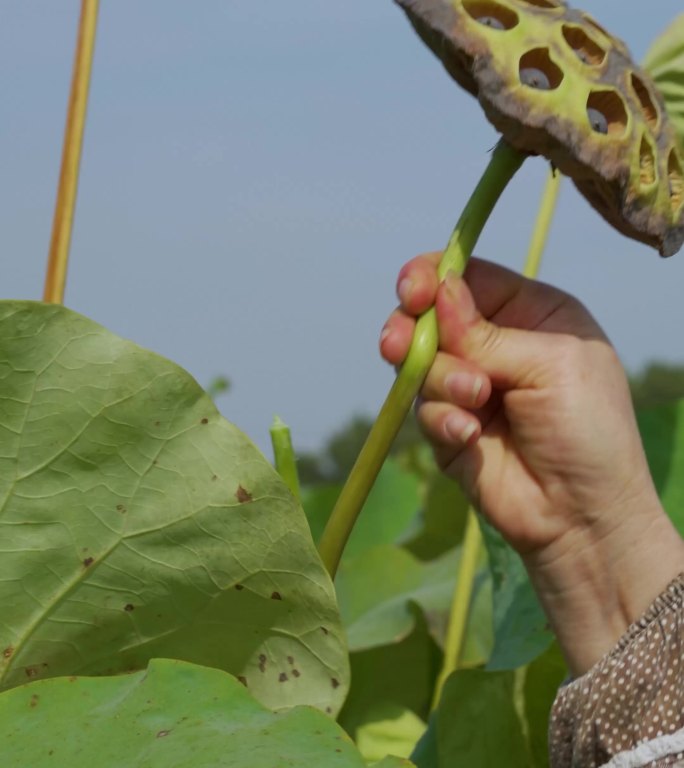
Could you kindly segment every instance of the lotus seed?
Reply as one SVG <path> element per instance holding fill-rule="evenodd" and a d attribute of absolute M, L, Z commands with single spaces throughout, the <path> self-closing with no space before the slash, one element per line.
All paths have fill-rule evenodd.
<path fill-rule="evenodd" d="M 598 110 L 593 108 L 588 108 L 587 113 L 592 128 L 595 132 L 603 134 L 608 134 L 609 130 L 608 122 L 606 116 Z"/>
<path fill-rule="evenodd" d="M 491 16 L 481 16 L 476 19 L 479 23 L 494 29 L 501 30 L 505 28 L 503 23 L 495 17 Z"/>
<path fill-rule="evenodd" d="M 551 84 L 547 75 L 540 69 L 532 67 L 528 67 L 520 70 L 520 79 L 523 84 L 529 87 L 540 90 L 551 90 Z"/>

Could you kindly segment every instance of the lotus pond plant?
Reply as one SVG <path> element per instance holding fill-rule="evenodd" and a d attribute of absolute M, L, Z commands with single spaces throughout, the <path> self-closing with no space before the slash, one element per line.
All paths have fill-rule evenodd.
<path fill-rule="evenodd" d="M 565 671 L 512 552 L 488 532 L 489 564 L 483 566 L 478 520 L 463 502 L 457 527 L 453 487 L 429 469 L 418 479 L 395 463 L 386 465 L 369 501 L 382 525 L 366 528 L 344 554 L 345 544 L 437 350 L 436 320 L 431 310 L 418 323 L 414 343 L 332 515 L 316 516 L 314 498 L 300 490 L 289 432 L 279 420 L 274 425 L 275 470 L 240 432 L 220 416 L 211 399 L 184 370 L 62 307 L 98 4 L 84 0 L 45 302 L 0 301 L 0 597 L 0 763 L 4 766 L 168 766 L 270 768 L 283 765 L 376 766 L 492 766 L 491 741 L 513 766 L 544 766 L 547 705 Z M 684 180 L 678 130 L 682 120 L 681 22 L 648 57 L 656 82 L 631 60 L 627 48 L 588 16 L 557 0 L 396 0 L 456 82 L 477 98 L 502 137 L 449 242 L 439 272 L 462 272 L 491 211 L 526 157 L 542 155 L 559 174 L 567 175 L 601 215 L 620 232 L 671 256 L 684 242 Z M 641 418 L 645 435 L 661 432 L 660 414 Z M 415 514 L 424 485 L 427 522 L 421 530 Z M 664 483 L 678 468 L 656 452 Z M 549 216 L 550 195 L 533 250 L 538 255 Z M 323 530 L 317 554 L 313 541 L 318 523 Z M 384 755 L 413 752 L 413 762 Z"/>

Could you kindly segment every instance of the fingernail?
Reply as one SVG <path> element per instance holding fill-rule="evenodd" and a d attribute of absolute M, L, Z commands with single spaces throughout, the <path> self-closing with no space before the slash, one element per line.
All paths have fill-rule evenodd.
<path fill-rule="evenodd" d="M 471 373 L 460 371 L 449 374 L 445 379 L 445 386 L 451 397 L 453 402 L 464 406 L 475 405 L 483 387 L 483 382 L 481 376 L 475 376 Z"/>
<path fill-rule="evenodd" d="M 397 290 L 398 296 L 402 304 L 406 304 L 409 300 L 414 286 L 413 280 L 409 278 L 403 278 L 400 282 Z"/>
<path fill-rule="evenodd" d="M 380 340 L 380 345 L 382 345 L 387 338 L 392 335 L 392 329 L 388 327 L 383 328 L 383 329 L 381 333 Z"/>
<path fill-rule="evenodd" d="M 484 383 L 481 377 L 477 376 L 473 382 L 472 397 L 472 403 L 476 404 L 483 388 Z"/>
<path fill-rule="evenodd" d="M 448 437 L 452 440 L 460 443 L 466 445 L 477 431 L 477 425 L 471 422 L 464 425 L 464 420 L 462 416 L 454 415 L 447 419 L 445 427 Z"/>

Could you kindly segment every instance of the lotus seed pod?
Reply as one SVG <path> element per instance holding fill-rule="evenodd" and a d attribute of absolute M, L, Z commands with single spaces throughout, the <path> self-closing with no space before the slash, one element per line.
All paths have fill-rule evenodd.
<path fill-rule="evenodd" d="M 634 63 L 624 43 L 610 35 L 587 14 L 570 8 L 561 0 L 395 0 L 408 16 L 416 30 L 460 85 L 477 97 L 488 119 L 510 144 L 522 152 L 543 155 L 574 182 L 581 193 L 606 220 L 625 235 L 655 247 L 665 257 L 677 252 L 684 241 L 684 179 L 681 150 L 662 97 L 648 75 Z"/>

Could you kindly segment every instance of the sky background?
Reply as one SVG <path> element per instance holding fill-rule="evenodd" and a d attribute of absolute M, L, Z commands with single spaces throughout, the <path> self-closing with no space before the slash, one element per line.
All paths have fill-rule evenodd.
<path fill-rule="evenodd" d="M 497 139 L 474 100 L 452 83 L 391 0 L 200 0 L 102 0 L 81 182 L 66 303 L 115 332 L 180 363 L 205 386 L 217 373 L 230 377 L 234 387 L 219 403 L 223 413 L 268 452 L 268 426 L 276 412 L 291 425 L 298 450 L 314 449 L 352 414 L 376 412 L 394 376 L 376 352 L 380 328 L 395 304 L 394 283 L 399 266 L 420 251 L 442 248 Z M 79 9 L 79 0 L 0 0 L 0 298 L 41 298 Z M 566 182 L 541 277 L 581 298 L 604 326 L 630 371 L 656 360 L 684 363 L 684 254 L 662 261 L 656 252 L 617 235 Z M 543 160 L 530 159 L 503 198 L 477 250 L 479 254 L 518 270 L 523 263 L 546 171 Z M 639 4 L 630 0 L 585 0 L 581 6 L 627 42 L 639 60 L 654 39 L 682 9 L 681 0 Z"/>

